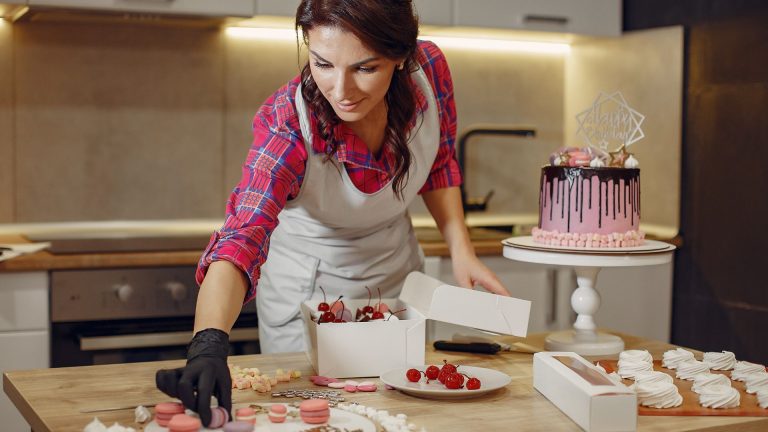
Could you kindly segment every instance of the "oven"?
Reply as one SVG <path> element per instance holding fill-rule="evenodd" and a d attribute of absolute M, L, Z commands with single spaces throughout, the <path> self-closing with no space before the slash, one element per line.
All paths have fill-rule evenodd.
<path fill-rule="evenodd" d="M 58 367 L 180 359 L 185 359 L 187 345 L 192 335 L 196 300 L 198 289 L 194 278 L 195 266 L 155 267 L 52 271 L 50 284 L 51 342 L 51 366 Z M 259 354 L 256 306 L 251 301 L 243 309 L 230 335 L 230 355 Z"/>

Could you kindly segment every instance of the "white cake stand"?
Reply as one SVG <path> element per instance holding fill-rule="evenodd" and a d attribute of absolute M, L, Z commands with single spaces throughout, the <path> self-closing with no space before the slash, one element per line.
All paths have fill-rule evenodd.
<path fill-rule="evenodd" d="M 600 295 L 594 288 L 598 272 L 604 267 L 625 267 L 659 265 L 671 262 L 675 246 L 662 242 L 647 239 L 642 246 L 623 248 L 597 248 L 581 249 L 541 245 L 534 243 L 532 237 L 514 237 L 504 240 L 503 254 L 506 258 L 525 262 L 573 267 L 577 277 L 577 288 L 571 296 L 571 306 L 578 315 L 572 330 L 550 333 L 545 340 L 545 349 L 549 351 L 562 351 L 575 352 L 582 355 L 606 355 L 619 353 L 624 350 L 624 341 L 615 335 L 597 332 L 594 316 L 600 305 Z"/>

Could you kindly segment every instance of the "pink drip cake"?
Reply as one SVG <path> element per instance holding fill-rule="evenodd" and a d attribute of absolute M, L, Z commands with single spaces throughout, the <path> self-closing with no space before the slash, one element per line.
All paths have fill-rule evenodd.
<path fill-rule="evenodd" d="M 639 230 L 640 216 L 640 169 L 617 166 L 601 167 L 558 165 L 543 167 L 541 173 L 539 203 L 539 225 L 531 231 L 535 243 L 556 246 L 595 248 L 615 248 L 641 246 L 644 242 L 644 234 Z"/>

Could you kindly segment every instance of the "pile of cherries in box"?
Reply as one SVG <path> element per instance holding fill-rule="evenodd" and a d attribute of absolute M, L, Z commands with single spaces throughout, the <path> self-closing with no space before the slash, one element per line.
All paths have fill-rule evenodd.
<path fill-rule="evenodd" d="M 357 309 L 354 319 L 350 310 L 346 308 L 342 300 L 343 296 L 339 296 L 339 298 L 331 304 L 328 304 L 325 291 L 320 286 L 324 299 L 317 307 L 317 323 L 336 323 L 357 322 L 380 321 L 393 319 L 397 320 L 396 314 L 405 311 L 405 309 L 392 312 L 387 305 L 381 301 L 381 294 L 379 289 L 379 302 L 371 306 L 371 290 L 366 286 L 369 294 L 368 305 Z"/>
<path fill-rule="evenodd" d="M 479 379 L 475 377 L 471 377 L 458 371 L 459 366 L 451 364 L 444 360 L 444 365 L 439 368 L 434 365 L 428 366 L 424 372 L 414 368 L 408 369 L 406 373 L 406 378 L 411 382 L 417 382 L 421 380 L 422 374 L 426 379 L 427 384 L 436 379 L 448 389 L 460 389 L 464 387 L 469 390 L 476 390 L 481 387 L 481 383 Z M 467 380 L 465 385 L 465 376 Z"/>

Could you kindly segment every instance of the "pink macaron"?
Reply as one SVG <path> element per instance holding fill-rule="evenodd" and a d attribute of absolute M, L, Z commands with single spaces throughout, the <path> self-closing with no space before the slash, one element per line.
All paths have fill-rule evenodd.
<path fill-rule="evenodd" d="M 177 414 L 172 417 L 167 426 L 168 426 L 169 432 L 198 432 L 202 426 L 201 422 L 198 418 L 190 416 L 186 414 Z"/>
<path fill-rule="evenodd" d="M 208 428 L 212 429 L 216 429 L 221 427 L 229 421 L 229 414 L 225 408 L 216 406 L 211 408 L 211 421 L 209 426 L 208 424 Z"/>
<path fill-rule="evenodd" d="M 163 427 L 167 427 L 169 423 L 173 416 L 179 414 L 183 414 L 185 410 L 182 404 L 177 402 L 163 402 L 155 405 L 155 413 L 156 421 L 159 425 Z"/>
<path fill-rule="evenodd" d="M 299 408 L 302 421 L 309 424 L 319 424 L 326 423 L 330 417 L 330 408 L 327 400 L 323 399 L 308 399 L 301 402 Z"/>
<path fill-rule="evenodd" d="M 249 407 L 243 407 L 245 408 L 240 408 L 236 410 L 235 415 L 235 420 L 240 421 L 247 422 L 255 426 L 256 420 L 256 414 L 254 409 Z"/>
<path fill-rule="evenodd" d="M 270 406 L 268 416 L 269 420 L 273 423 L 284 423 L 287 415 L 287 407 L 282 404 L 275 404 Z"/>

